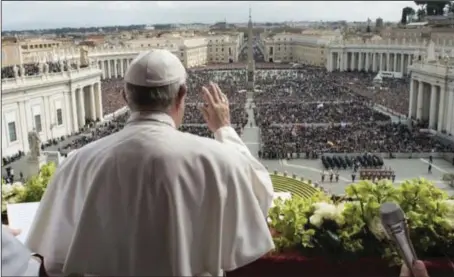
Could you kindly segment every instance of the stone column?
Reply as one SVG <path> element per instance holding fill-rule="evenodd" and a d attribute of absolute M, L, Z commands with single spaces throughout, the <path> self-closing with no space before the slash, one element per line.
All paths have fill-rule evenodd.
<path fill-rule="evenodd" d="M 79 127 L 82 128 L 85 126 L 85 104 L 84 93 L 84 89 L 82 88 L 80 88 L 78 92 L 79 99 L 78 103 L 79 113 L 79 117 L 78 119 L 79 123 Z"/>
<path fill-rule="evenodd" d="M 44 96 L 43 98 L 44 108 L 44 120 L 43 129 L 47 140 L 51 139 L 52 135 L 51 134 L 51 130 L 50 126 L 55 122 L 51 122 L 51 115 L 49 115 L 55 111 L 51 110 L 50 105 L 49 97 L 48 96 Z"/>
<path fill-rule="evenodd" d="M 400 55 L 400 61 L 401 59 L 400 64 L 400 71 L 403 75 L 404 73 L 404 68 L 405 56 L 402 52 Z"/>
<path fill-rule="evenodd" d="M 120 76 L 123 77 L 124 77 L 124 72 L 125 74 L 124 67 L 124 59 L 120 59 Z"/>
<path fill-rule="evenodd" d="M 387 54 L 386 52 L 386 71 L 391 71 L 390 68 L 390 55 L 392 55 L 388 52 Z"/>
<path fill-rule="evenodd" d="M 444 129 L 445 122 L 444 121 L 445 109 L 445 94 L 446 92 L 442 86 L 440 89 L 439 112 L 438 110 L 438 114 L 437 131 L 440 132 Z"/>
<path fill-rule="evenodd" d="M 406 55 L 408 56 L 407 65 L 407 69 L 406 73 L 409 74 L 410 72 L 410 68 L 412 59 L 412 55 L 410 54 Z"/>
<path fill-rule="evenodd" d="M 106 60 L 107 64 L 107 79 L 110 79 L 112 77 L 111 70 L 111 60 L 109 59 Z"/>
<path fill-rule="evenodd" d="M 449 105 L 447 106 L 451 108 L 448 108 L 447 123 L 447 128 L 448 134 L 454 134 L 453 124 L 454 110 L 454 90 L 450 90 L 448 84 L 448 88 L 447 93 L 449 94 L 448 101 Z"/>
<path fill-rule="evenodd" d="M 99 82 L 95 84 L 95 92 L 96 110 L 96 117 L 100 119 L 102 122 L 103 116 L 103 107 L 102 100 L 101 83 Z"/>
<path fill-rule="evenodd" d="M 379 60 L 378 58 L 379 62 L 378 60 L 379 64 L 378 71 L 383 71 L 383 53 L 379 53 Z"/>
<path fill-rule="evenodd" d="M 28 142 L 28 137 L 27 116 L 25 108 L 25 101 L 21 101 L 17 104 L 19 104 L 19 119 L 15 121 L 19 121 L 20 133 L 19 131 L 20 136 L 18 134 L 18 138 L 20 137 L 21 139 L 23 150 L 24 152 L 28 152 L 29 147 Z"/>
<path fill-rule="evenodd" d="M 102 79 L 106 79 L 105 68 L 104 60 L 102 60 L 99 62 L 101 73 L 102 71 Z"/>
<path fill-rule="evenodd" d="M 423 102 L 423 82 L 421 81 L 419 81 L 418 88 L 417 105 L 416 118 L 420 120 L 422 118 Z"/>
<path fill-rule="evenodd" d="M 71 96 L 71 92 L 67 92 L 67 91 L 63 93 L 64 95 L 64 105 L 62 105 L 63 112 L 62 110 L 63 118 L 63 124 L 65 125 L 66 133 L 69 134 L 70 134 L 72 130 L 71 121 L 72 123 L 71 116 L 71 102 L 70 98 Z"/>
<path fill-rule="evenodd" d="M 78 119 L 78 105 L 76 96 L 77 92 L 77 89 L 76 89 L 72 91 L 71 92 L 71 104 L 72 116 L 72 120 L 73 132 L 77 132 L 79 130 Z"/>
<path fill-rule="evenodd" d="M 357 65 L 356 67 L 357 61 L 356 54 L 357 54 L 356 52 L 352 52 L 351 55 L 352 59 L 351 60 L 351 69 L 352 71 L 357 69 Z"/>
<path fill-rule="evenodd" d="M 413 100 L 415 96 L 414 86 L 415 80 L 411 79 L 410 82 L 410 88 L 409 103 L 409 107 L 408 118 L 412 118 L 413 116 L 413 111 L 415 107 L 413 105 L 414 100 Z"/>
<path fill-rule="evenodd" d="M 90 105 L 90 119 L 96 121 L 97 116 L 96 113 L 96 103 L 95 99 L 94 84 L 90 84 L 92 85 L 89 85 Z"/>
<path fill-rule="evenodd" d="M 363 64 L 364 64 L 363 59 L 364 58 L 363 55 L 365 55 L 361 52 L 359 52 L 358 55 L 358 70 L 360 71 L 364 69 Z"/>
<path fill-rule="evenodd" d="M 365 70 L 368 71 L 370 70 L 370 58 L 371 54 L 367 52 L 365 54 L 365 68 L 366 66 Z"/>
<path fill-rule="evenodd" d="M 343 61 L 342 68 L 344 69 L 341 71 L 347 71 L 348 67 L 348 52 L 344 52 L 343 55 L 344 56 Z"/>
<path fill-rule="evenodd" d="M 431 84 L 431 90 L 430 107 L 429 124 L 429 128 L 431 129 L 435 129 L 436 119 L 437 121 L 436 115 L 437 117 L 436 110 L 436 104 L 437 96 L 436 98 L 437 92 L 437 88 L 435 85 Z"/>
<path fill-rule="evenodd" d="M 397 66 L 397 55 L 399 54 L 394 53 L 393 56 L 393 71 L 396 72 L 398 71 Z"/>

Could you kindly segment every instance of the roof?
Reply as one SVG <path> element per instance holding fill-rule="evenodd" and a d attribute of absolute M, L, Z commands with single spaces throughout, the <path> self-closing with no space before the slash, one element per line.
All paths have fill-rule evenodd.
<path fill-rule="evenodd" d="M 428 25 L 428 22 L 413 22 L 408 24 L 405 26 L 409 27 L 416 26 L 414 27 L 420 26 L 424 26 Z"/>

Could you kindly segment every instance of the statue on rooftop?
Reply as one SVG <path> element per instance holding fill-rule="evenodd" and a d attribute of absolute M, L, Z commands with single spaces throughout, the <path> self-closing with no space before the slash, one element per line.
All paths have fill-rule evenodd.
<path fill-rule="evenodd" d="M 47 62 L 43 63 L 43 70 L 44 74 L 48 74 L 49 72 L 49 66 Z"/>
<path fill-rule="evenodd" d="M 60 67 L 60 71 L 62 72 L 66 71 L 64 69 L 64 64 L 63 60 L 61 60 L 58 62 Z"/>
<path fill-rule="evenodd" d="M 81 48 L 80 46 L 80 65 L 81 67 L 85 67 L 89 66 L 88 50 L 86 46 L 82 46 Z"/>
<path fill-rule="evenodd" d="M 21 77 L 25 77 L 25 70 L 23 65 L 21 64 L 19 67 L 19 72 Z"/>
<path fill-rule="evenodd" d="M 19 69 L 17 65 L 14 65 L 13 68 L 13 73 L 15 78 L 17 78 L 19 75 Z"/>
<path fill-rule="evenodd" d="M 29 159 L 32 160 L 36 160 L 40 157 L 41 153 L 40 150 L 41 145 L 41 141 L 38 133 L 34 129 L 28 133 L 28 140 L 30 152 L 29 153 Z"/>
<path fill-rule="evenodd" d="M 42 62 L 38 62 L 38 70 L 39 74 L 43 74 L 44 73 L 43 68 L 43 63 Z"/>
<path fill-rule="evenodd" d="M 434 61 L 436 60 L 435 49 L 435 43 L 431 40 L 428 44 L 427 53 L 426 57 L 427 61 Z"/>

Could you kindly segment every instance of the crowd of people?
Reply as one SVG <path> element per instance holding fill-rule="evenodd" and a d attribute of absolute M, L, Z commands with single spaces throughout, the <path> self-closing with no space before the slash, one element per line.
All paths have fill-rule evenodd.
<path fill-rule="evenodd" d="M 244 110 L 244 106 L 246 101 L 246 95 L 244 90 L 246 81 L 246 74 L 245 70 L 225 70 L 221 71 L 205 70 L 190 70 L 188 76 L 187 82 L 188 92 L 186 99 L 187 104 L 184 121 L 187 123 L 203 123 L 204 121 L 196 105 L 202 103 L 201 91 L 201 87 L 208 84 L 210 81 L 218 83 L 228 98 L 231 105 L 232 119 L 236 124 L 245 124 L 244 119 L 247 123 L 247 116 Z M 112 78 L 103 80 L 101 84 L 102 90 L 102 98 L 104 115 L 111 114 L 122 108 L 126 105 L 121 93 L 124 88 L 124 83 L 122 78 Z"/>
<path fill-rule="evenodd" d="M 360 72 L 337 72 L 330 72 L 329 75 L 333 76 L 334 84 L 341 87 L 350 89 L 354 93 L 362 96 L 376 104 L 382 105 L 399 114 L 404 115 L 408 114 L 410 83 L 410 78 L 406 77 L 402 78 L 381 78 L 380 82 L 375 82 L 374 79 L 377 75 L 377 73 Z"/>
<path fill-rule="evenodd" d="M 300 103 L 284 103 L 279 101 L 276 103 L 269 103 L 256 105 L 254 112 L 256 121 L 259 126 L 268 126 L 272 124 L 316 123 L 342 123 L 340 122 L 349 123 L 361 121 L 368 121 L 383 122 L 390 121 L 390 116 L 386 115 L 375 110 L 370 106 L 361 102 L 354 101 L 350 102 L 334 103 L 312 103 L 308 104 Z"/>
<path fill-rule="evenodd" d="M 429 134 L 419 132 L 419 130 L 411 129 L 406 125 L 397 123 L 379 124 L 372 122 L 365 122 L 348 125 L 334 126 L 272 126 L 261 129 L 262 145 L 261 151 L 264 158 L 274 159 L 278 158 L 287 157 L 292 153 L 305 153 L 309 152 L 326 153 L 357 153 L 368 152 L 375 153 L 379 152 L 384 153 L 395 153 L 399 152 L 404 153 L 429 152 L 450 152 L 454 151 L 452 147 L 441 144 Z"/>
<path fill-rule="evenodd" d="M 261 146 L 259 155 L 263 158 L 271 159 L 293 157 L 294 152 L 299 157 L 304 155 L 308 158 L 317 158 L 324 153 L 373 152 L 382 152 L 391 153 L 402 152 L 406 153 L 435 151 L 440 152 L 453 151 L 452 147 L 442 145 L 430 136 L 419 132 L 417 128 L 411 128 L 404 124 L 391 123 L 390 117 L 373 108 L 376 103 L 394 110 L 399 113 L 405 113 L 408 109 L 408 79 L 383 79 L 379 87 L 374 82 L 374 74 L 362 72 L 328 72 L 324 69 L 312 66 L 296 67 L 278 64 L 268 64 L 269 69 L 265 66 L 257 66 L 255 77 L 254 110 L 255 120 L 261 131 Z M 202 102 L 201 87 L 211 82 L 217 82 L 229 99 L 231 112 L 231 121 L 240 134 L 248 121 L 248 115 L 245 110 L 247 74 L 244 63 L 240 69 L 237 64 L 228 64 L 219 69 L 208 67 L 188 70 L 186 108 L 183 126 L 181 130 L 203 136 L 211 137 L 198 107 Z M 121 78 L 110 78 L 102 81 L 102 97 L 104 114 L 111 114 L 126 105 L 121 93 L 125 84 Z M 88 134 L 81 136 L 64 147 L 65 151 L 78 148 L 94 140 L 120 130 L 126 121 L 127 115 L 116 117 L 112 122 L 97 127 Z M 38 69 L 38 65 L 25 65 L 25 74 L 34 74 Z M 19 153 L 13 157 L 4 158 L 4 163 L 9 163 L 21 157 Z M 6 77 L 11 73 L 12 67 L 2 68 L 2 76 Z M 54 71 L 60 70 L 60 63 L 56 63 L 49 67 Z"/>

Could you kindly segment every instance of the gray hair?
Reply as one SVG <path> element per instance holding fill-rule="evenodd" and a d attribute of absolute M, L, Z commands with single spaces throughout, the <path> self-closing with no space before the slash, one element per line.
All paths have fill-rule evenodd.
<path fill-rule="evenodd" d="M 126 83 L 125 88 L 125 93 L 129 106 L 132 111 L 167 111 L 178 95 L 180 89 L 183 84 L 181 83 L 174 83 L 169 85 L 158 87 L 149 87 L 139 86 L 128 83 Z"/>

